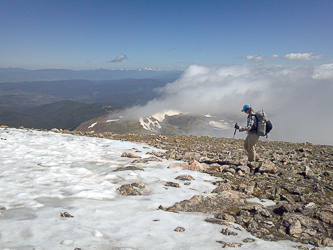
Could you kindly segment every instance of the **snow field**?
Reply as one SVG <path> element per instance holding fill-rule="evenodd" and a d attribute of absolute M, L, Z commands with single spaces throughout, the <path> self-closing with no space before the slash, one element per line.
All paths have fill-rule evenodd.
<path fill-rule="evenodd" d="M 170 206 L 179 201 L 190 198 L 194 195 L 208 195 L 215 186 L 205 180 L 213 181 L 219 179 L 206 174 L 177 168 L 167 169 L 171 161 L 141 163 L 133 164 L 133 159 L 121 157 L 121 153 L 128 152 L 145 158 L 152 156 L 145 153 L 159 150 L 144 144 L 88 137 L 84 137 L 23 129 L 8 129 L 0 128 L 0 206 L 4 206 L 7 210 L 0 210 L 0 249 L 73 249 L 77 247 L 83 249 L 221 249 L 221 244 L 216 240 L 225 241 L 240 242 L 244 239 L 252 236 L 244 230 L 237 232 L 239 236 L 226 236 L 220 233 L 223 226 L 208 223 L 203 220 L 211 215 L 196 213 L 172 213 L 156 209 L 159 205 Z M 253 243 L 244 243 L 241 249 L 287 249 L 296 244 L 287 241 L 277 242 L 266 242 L 258 239 Z M 140 190 L 142 196 L 122 196 L 116 189 L 122 185 L 140 181 L 145 184 L 145 189 Z M 183 181 L 175 180 L 177 175 L 189 174 L 196 179 L 187 187 Z M 144 170 L 112 172 L 117 168 L 132 165 L 143 168 Z M 180 188 L 166 187 L 165 181 L 173 181 L 180 184 Z M 75 217 L 64 218 L 59 215 L 64 211 Z M 185 232 L 175 232 L 174 229 L 179 226 L 185 228 Z"/>

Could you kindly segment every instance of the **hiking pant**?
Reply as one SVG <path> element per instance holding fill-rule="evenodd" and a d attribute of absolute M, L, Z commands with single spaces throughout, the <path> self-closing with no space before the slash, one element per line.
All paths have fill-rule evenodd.
<path fill-rule="evenodd" d="M 259 157 L 257 153 L 256 155 L 255 148 L 256 147 L 254 147 L 257 142 L 260 136 L 255 133 L 248 132 L 248 134 L 244 142 L 244 147 L 248 154 L 248 161 L 258 161 L 259 159 Z"/>

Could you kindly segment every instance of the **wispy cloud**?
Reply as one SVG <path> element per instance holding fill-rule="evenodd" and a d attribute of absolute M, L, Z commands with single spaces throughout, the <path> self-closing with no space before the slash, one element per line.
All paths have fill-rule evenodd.
<path fill-rule="evenodd" d="M 325 56 L 321 55 L 313 55 L 313 53 L 291 53 L 289 54 L 284 55 L 286 56 L 281 57 L 281 59 L 288 60 L 292 60 L 305 61 L 322 59 Z M 256 62 L 268 60 L 271 61 L 273 61 L 279 58 L 280 57 L 276 54 L 271 55 L 273 56 L 266 57 L 258 55 L 248 55 L 244 58 L 251 61 L 256 61 Z"/>
<path fill-rule="evenodd" d="M 117 63 L 123 61 L 125 59 L 127 59 L 127 56 L 122 54 L 121 55 L 110 61 L 105 61 L 108 63 Z"/>
<path fill-rule="evenodd" d="M 262 56 L 254 55 L 249 55 L 245 57 L 247 60 L 256 61 L 263 61 L 266 59 Z"/>
<path fill-rule="evenodd" d="M 268 58 L 270 61 L 274 61 L 274 60 L 279 58 L 280 57 L 276 54 L 273 55 L 268 57 Z"/>
<path fill-rule="evenodd" d="M 314 56 L 313 53 L 291 53 L 282 57 L 282 59 L 289 60 L 299 60 L 304 61 L 316 59 L 320 59 L 323 58 L 323 55 L 320 55 Z"/>
<path fill-rule="evenodd" d="M 271 61 L 275 60 L 275 59 L 279 58 L 279 56 L 275 54 L 274 55 L 267 57 L 268 58 L 262 56 L 256 55 L 249 55 L 245 57 L 245 59 L 253 61 L 257 61 L 257 62 L 261 61 L 265 61 L 267 59 Z"/>

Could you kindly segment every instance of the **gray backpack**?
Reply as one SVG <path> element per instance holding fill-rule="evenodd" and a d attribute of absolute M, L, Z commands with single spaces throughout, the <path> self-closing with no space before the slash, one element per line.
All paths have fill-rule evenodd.
<path fill-rule="evenodd" d="M 262 110 L 262 111 L 257 112 L 256 111 L 255 116 L 257 120 L 257 124 L 256 131 L 259 136 L 266 136 L 267 138 L 267 134 L 272 130 L 273 126 L 271 122 L 270 122 L 266 113 Z"/>

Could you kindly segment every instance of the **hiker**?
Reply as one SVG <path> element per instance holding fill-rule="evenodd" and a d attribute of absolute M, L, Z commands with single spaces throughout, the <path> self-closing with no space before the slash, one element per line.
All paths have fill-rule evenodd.
<path fill-rule="evenodd" d="M 254 147 L 257 142 L 259 138 L 259 136 L 256 131 L 257 124 L 257 120 L 254 112 L 250 104 L 246 104 L 241 111 L 242 112 L 246 113 L 248 115 L 247 120 L 247 126 L 243 128 L 244 127 L 241 127 L 236 123 L 234 127 L 240 131 L 240 132 L 247 131 L 247 136 L 244 142 L 244 147 L 248 154 L 248 161 L 257 161 L 260 159 L 258 155 L 255 151 L 255 147 Z"/>

